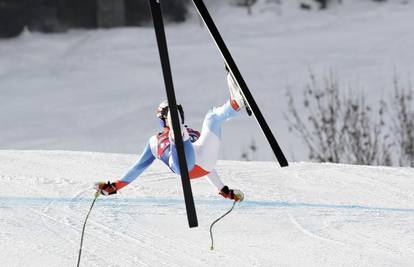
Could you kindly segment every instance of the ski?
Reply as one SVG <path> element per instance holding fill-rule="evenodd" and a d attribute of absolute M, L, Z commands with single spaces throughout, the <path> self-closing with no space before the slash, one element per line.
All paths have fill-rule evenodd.
<path fill-rule="evenodd" d="M 247 101 L 248 106 L 256 119 L 271 147 L 281 167 L 285 167 L 288 166 L 288 162 L 284 154 L 274 136 L 266 121 L 254 99 L 243 78 L 225 43 L 218 30 L 210 14 L 203 1 L 204 0 L 192 0 L 197 10 L 209 31 L 219 50 L 224 60 L 226 65 L 238 84 L 246 101 Z"/>
<path fill-rule="evenodd" d="M 166 91 L 173 127 L 175 143 L 179 160 L 181 178 L 189 226 L 190 228 L 198 226 L 196 211 L 191 186 L 185 154 L 180 125 L 177 105 L 173 83 L 169 58 L 166 38 L 160 3 L 160 0 L 149 0 L 156 36 L 161 63 L 162 67 Z"/>

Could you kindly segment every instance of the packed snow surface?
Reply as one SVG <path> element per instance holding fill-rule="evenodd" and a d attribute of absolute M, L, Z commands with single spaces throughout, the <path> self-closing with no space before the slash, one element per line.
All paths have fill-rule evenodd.
<path fill-rule="evenodd" d="M 50 149 L 129 153 L 139 153 L 148 137 L 158 130 L 158 122 L 155 117 L 156 106 L 165 98 L 164 86 L 153 27 L 149 25 L 145 27 L 104 30 L 75 30 L 59 34 L 43 34 L 26 32 L 17 39 L 0 40 L 0 149 Z M 350 87 L 366 91 L 370 102 L 375 104 L 379 97 L 389 98 L 395 72 L 403 82 L 413 81 L 414 5 L 411 1 L 395 0 L 379 4 L 372 1 L 349 0 L 327 11 L 298 11 L 298 1 L 283 1 L 283 6 L 267 4 L 265 0 L 258 1 L 250 17 L 244 8 L 231 7 L 222 0 L 209 0 L 205 3 L 210 10 L 251 91 L 281 146 L 290 160 L 303 160 L 307 158 L 306 148 L 297 137 L 289 132 L 284 116 L 287 111 L 286 90 L 300 98 L 311 68 L 319 77 L 335 71 L 344 89 Z M 191 128 L 200 129 L 205 112 L 214 105 L 221 105 L 228 97 L 223 62 L 206 29 L 201 26 L 194 10 L 190 5 L 191 15 L 186 23 L 167 25 L 166 30 L 177 97 L 186 110 L 186 121 Z M 272 154 L 254 120 L 244 114 L 224 127 L 222 159 L 239 159 L 243 152 L 249 151 L 249 146 L 253 141 L 257 147 L 256 153 L 248 156 L 254 160 L 272 160 Z"/>
<path fill-rule="evenodd" d="M 209 227 L 211 222 L 229 209 L 232 203 L 218 195 L 215 189 L 204 179 L 193 181 L 192 185 L 200 227 L 188 229 L 179 177 L 157 161 L 144 174 L 117 195 L 98 198 L 87 225 L 81 266 L 314 266 L 412 266 L 414 261 L 414 168 L 371 167 L 328 164 L 294 163 L 289 167 L 281 169 L 275 162 L 250 162 L 220 161 L 218 171 L 227 185 L 245 191 L 246 199 L 233 212 L 215 226 L 215 250 L 210 251 Z M 117 179 L 136 159 L 135 155 L 53 151 L 4 151 L 0 152 L 0 179 L 3 189 L 0 198 L 0 266 L 76 266 L 82 225 L 93 198 L 93 182 Z"/>

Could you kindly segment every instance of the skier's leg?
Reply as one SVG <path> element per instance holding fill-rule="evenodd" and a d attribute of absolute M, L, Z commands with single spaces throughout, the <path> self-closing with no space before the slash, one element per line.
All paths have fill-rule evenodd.
<path fill-rule="evenodd" d="M 213 170 L 216 164 L 218 157 L 220 147 L 221 143 L 222 129 L 222 124 L 226 121 L 238 115 L 238 111 L 234 109 L 228 100 L 224 105 L 211 109 L 207 114 L 203 123 L 201 134 L 200 138 L 194 143 L 194 147 L 196 156 L 196 164 L 206 171 L 209 172 Z"/>
<path fill-rule="evenodd" d="M 202 131 L 201 136 L 202 137 L 204 132 L 208 132 L 208 131 L 212 133 L 218 137 L 221 138 L 222 126 L 222 124 L 226 121 L 231 119 L 235 117 L 239 114 L 238 111 L 233 108 L 229 100 L 223 105 L 219 107 L 215 107 L 208 112 L 203 123 Z"/>
<path fill-rule="evenodd" d="M 195 178 L 204 176 L 214 169 L 218 156 L 221 143 L 222 128 L 222 124 L 226 121 L 238 115 L 238 111 L 244 106 L 244 102 L 236 83 L 228 72 L 227 79 L 228 85 L 230 92 L 230 100 L 223 105 L 212 109 L 208 112 L 203 123 L 201 134 L 200 138 L 193 144 L 193 151 L 189 153 L 195 153 L 195 160 L 188 162 L 190 174 L 190 178 Z M 189 133 L 185 130 L 183 130 L 183 136 Z M 173 154 L 173 159 L 178 157 Z M 170 113 L 168 119 L 171 120 Z M 178 167 L 177 163 L 173 164 Z M 190 154 L 191 161 L 193 159 Z"/>

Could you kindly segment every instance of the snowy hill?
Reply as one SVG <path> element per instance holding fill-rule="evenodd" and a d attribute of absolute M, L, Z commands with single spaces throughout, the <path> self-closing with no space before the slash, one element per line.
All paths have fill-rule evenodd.
<path fill-rule="evenodd" d="M 0 149 L 57 149 L 125 153 L 138 153 L 149 136 L 159 129 L 154 115 L 156 106 L 165 98 L 160 65 L 152 27 L 88 31 L 78 30 L 62 34 L 49 35 L 27 32 L 17 39 L 0 41 Z M 343 6 L 323 12 L 306 12 L 297 10 L 297 1 L 286 1 L 281 10 L 264 6 L 263 1 L 253 8 L 253 16 L 248 16 L 245 9 L 219 4 L 223 1 L 208 1 L 208 5 L 251 90 L 281 145 L 291 159 L 306 160 L 306 149 L 298 138 L 289 132 L 283 114 L 287 109 L 285 95 L 288 85 L 295 96 L 299 95 L 308 78 L 308 69 L 312 68 L 317 73 L 322 74 L 334 69 L 344 84 L 365 89 L 374 101 L 378 96 L 388 97 L 395 69 L 401 74 L 403 80 L 412 80 L 414 39 L 412 32 L 414 5 L 410 3 L 403 5 L 401 1 L 389 1 L 383 5 L 368 1 L 345 1 Z M 188 125 L 200 129 L 204 114 L 211 106 L 223 103 L 228 98 L 222 61 L 206 30 L 200 27 L 199 19 L 193 16 L 187 23 L 167 26 L 174 79 L 179 100 L 185 107 Z M 237 159 L 253 140 L 259 148 L 253 160 L 271 160 L 272 155 L 254 120 L 242 116 L 225 127 L 222 159 Z"/>
<path fill-rule="evenodd" d="M 414 261 L 414 170 L 409 168 L 390 168 L 325 164 L 295 163 L 290 167 L 282 169 L 273 162 L 250 162 L 220 161 L 218 170 L 224 181 L 230 186 L 242 189 L 246 194 L 246 200 L 231 214 L 215 227 L 216 250 L 209 251 L 209 224 L 231 206 L 231 202 L 221 198 L 205 180 L 199 180 L 192 183 L 200 224 L 199 228 L 188 230 L 179 177 L 169 173 L 167 168 L 158 163 L 151 166 L 139 179 L 115 196 L 99 198 L 90 218 L 85 237 L 82 266 L 210 266 L 227 264 L 241 266 L 411 266 Z M 136 156 L 85 152 L 43 151 L 4 151 L 0 152 L 0 180 L 4 189 L 0 197 L 0 261 L 3 266 L 75 266 L 83 221 L 92 199 L 94 182 L 119 177 L 127 167 L 135 161 Z"/>

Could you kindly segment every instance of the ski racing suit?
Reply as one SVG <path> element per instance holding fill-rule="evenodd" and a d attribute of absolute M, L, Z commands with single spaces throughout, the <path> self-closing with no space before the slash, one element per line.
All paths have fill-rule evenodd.
<path fill-rule="evenodd" d="M 209 181 L 213 185 L 220 191 L 224 185 L 220 179 L 215 169 L 221 143 L 222 129 L 222 124 L 226 121 L 236 116 L 238 112 L 232 105 L 230 100 L 220 107 L 215 107 L 208 111 L 204 120 L 201 133 L 183 126 L 183 138 L 186 160 L 190 179 L 194 179 L 206 176 Z M 180 174 L 179 162 L 176 148 L 172 132 L 167 126 L 162 132 L 153 136 L 149 139 L 141 155 L 134 165 L 124 174 L 120 180 L 116 182 L 116 188 L 119 189 L 127 185 L 133 181 L 150 166 L 156 158 L 160 160 L 170 168 L 175 174 Z"/>

